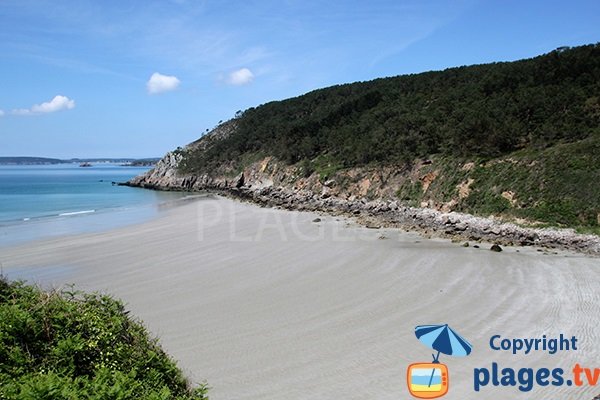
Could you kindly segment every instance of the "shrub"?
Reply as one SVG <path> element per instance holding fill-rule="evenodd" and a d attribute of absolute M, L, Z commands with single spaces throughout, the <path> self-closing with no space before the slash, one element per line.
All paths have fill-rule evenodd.
<path fill-rule="evenodd" d="M 0 399 L 206 399 L 207 386 L 203 384 L 193 390 L 176 364 L 161 348 L 156 339 L 152 339 L 142 324 L 130 317 L 122 302 L 102 294 L 88 294 L 78 291 L 46 291 L 20 282 L 10 282 L 0 275 Z"/>

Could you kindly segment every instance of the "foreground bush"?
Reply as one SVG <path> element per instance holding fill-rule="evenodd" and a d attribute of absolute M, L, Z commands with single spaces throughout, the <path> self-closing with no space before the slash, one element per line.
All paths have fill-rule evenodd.
<path fill-rule="evenodd" d="M 121 302 L 105 295 L 66 291 L 56 291 L 46 292 L 20 282 L 8 282 L 4 277 L 0 277 L 0 399 L 206 399 L 206 385 L 193 389 L 176 365 L 160 347 L 155 339 L 151 339 L 143 326 L 131 318 Z"/>

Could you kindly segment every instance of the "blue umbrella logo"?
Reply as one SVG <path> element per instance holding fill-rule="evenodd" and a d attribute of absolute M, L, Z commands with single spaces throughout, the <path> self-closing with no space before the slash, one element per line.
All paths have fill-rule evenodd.
<path fill-rule="evenodd" d="M 432 354 L 434 363 L 440 363 L 438 361 L 440 353 L 452 356 L 461 357 L 468 356 L 472 350 L 472 345 L 466 340 L 458 334 L 446 324 L 444 325 L 420 325 L 415 328 L 415 335 L 421 342 L 430 348 L 437 351 L 437 355 Z"/>
<path fill-rule="evenodd" d="M 461 357 L 468 356 L 472 350 L 472 345 L 452 329 L 446 324 L 442 325 L 420 325 L 415 328 L 415 335 L 421 342 L 438 353 L 432 354 L 433 360 L 431 363 L 418 363 L 410 365 L 407 373 L 407 377 L 409 386 L 409 390 L 412 395 L 419 398 L 434 398 L 443 396 L 447 393 L 449 385 L 449 375 L 447 366 L 439 362 L 439 358 L 440 354 L 444 354 L 457 357 Z"/>

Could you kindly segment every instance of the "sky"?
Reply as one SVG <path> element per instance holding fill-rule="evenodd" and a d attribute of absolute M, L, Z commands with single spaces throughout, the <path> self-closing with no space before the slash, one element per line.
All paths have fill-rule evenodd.
<path fill-rule="evenodd" d="M 50 0 L 0 0 L 0 156 L 93 157 L 156 157 L 196 139 L 219 122 L 231 118 L 240 110 L 332 85 L 473 64 L 529 58 L 562 47 L 600 42 L 600 1 L 426 0 L 237 0 Z"/>

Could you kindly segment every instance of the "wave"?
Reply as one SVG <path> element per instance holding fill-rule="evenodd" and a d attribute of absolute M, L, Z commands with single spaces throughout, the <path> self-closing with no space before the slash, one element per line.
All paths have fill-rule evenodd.
<path fill-rule="evenodd" d="M 75 211 L 64 211 L 54 210 L 36 215 L 16 216 L 12 218 L 7 218 L 0 213 L 0 227 L 9 226 L 15 224 L 32 224 L 38 222 L 51 220 L 55 218 L 63 218 L 90 215 L 97 215 L 112 212 L 131 212 L 137 210 L 151 209 L 155 208 L 157 210 L 167 209 L 190 201 L 194 201 L 200 198 L 211 197 L 211 194 L 201 194 L 187 195 L 166 200 L 132 205 L 111 205 L 97 209 L 87 209 Z"/>
<path fill-rule="evenodd" d="M 98 211 L 94 209 L 89 210 L 85 210 L 69 212 L 43 214 L 13 219 L 0 220 L 0 226 L 8 225 L 13 223 L 20 222 L 32 222 L 45 220 L 58 217 L 64 217 L 80 215 L 95 213 Z"/>
<path fill-rule="evenodd" d="M 85 214 L 93 213 L 97 210 L 81 210 L 83 211 L 67 212 L 58 214 L 58 216 L 69 216 Z"/>

